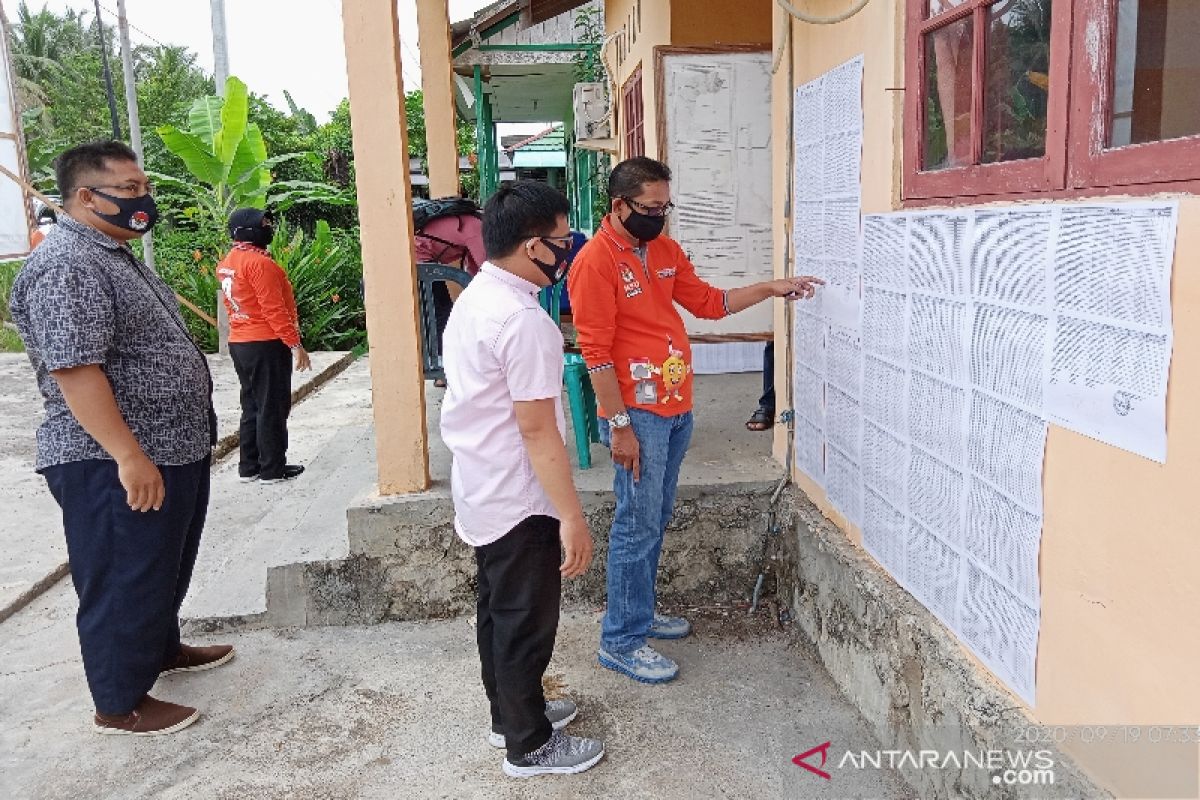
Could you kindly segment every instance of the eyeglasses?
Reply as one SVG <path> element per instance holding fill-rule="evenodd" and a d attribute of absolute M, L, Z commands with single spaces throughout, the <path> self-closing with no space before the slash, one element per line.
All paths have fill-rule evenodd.
<path fill-rule="evenodd" d="M 570 249 L 573 244 L 573 237 L 569 234 L 561 237 L 548 236 L 538 237 L 545 243 L 553 243 L 564 249 Z"/>
<path fill-rule="evenodd" d="M 668 201 L 665 205 L 659 206 L 654 206 L 648 205 L 627 196 L 620 196 L 621 199 L 628 203 L 641 213 L 653 217 L 665 217 L 675 206 L 673 202 Z"/>
<path fill-rule="evenodd" d="M 90 190 L 95 191 L 102 189 L 111 189 L 123 195 L 134 197 L 146 194 L 154 195 L 156 190 L 155 184 L 149 183 L 127 182 L 127 183 L 116 185 L 99 185 L 85 187 Z"/>

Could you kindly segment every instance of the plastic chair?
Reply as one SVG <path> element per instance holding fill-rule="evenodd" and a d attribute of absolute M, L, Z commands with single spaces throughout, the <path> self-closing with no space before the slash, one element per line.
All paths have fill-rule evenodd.
<path fill-rule="evenodd" d="M 595 396 L 584 359 L 579 354 L 565 353 L 564 358 L 564 384 L 567 390 L 572 425 L 580 470 L 591 469 L 590 444 L 600 442 L 597 405 Z M 557 325 L 561 326 L 561 299 L 564 285 L 560 282 L 539 291 L 539 302 Z"/>
<path fill-rule="evenodd" d="M 573 430 L 580 470 L 591 469 L 590 444 L 600 442 L 600 438 L 596 397 L 588 373 L 586 364 L 582 356 L 574 353 L 565 353 L 564 358 L 564 383 L 567 390 Z"/>
<path fill-rule="evenodd" d="M 423 370 L 425 379 L 443 379 L 445 375 L 442 363 L 442 345 L 440 336 L 434 287 L 438 282 L 452 282 L 464 287 L 470 282 L 471 276 L 463 270 L 453 267 L 430 263 L 418 263 L 419 298 L 421 310 L 420 317 L 420 329 L 422 350 Z"/>

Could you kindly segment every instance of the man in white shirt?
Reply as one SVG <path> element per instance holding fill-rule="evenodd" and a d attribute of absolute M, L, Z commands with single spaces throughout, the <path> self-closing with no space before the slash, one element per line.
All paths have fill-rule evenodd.
<path fill-rule="evenodd" d="M 488 260 L 454 305 L 444 336 L 444 364 L 448 386 L 441 417 L 442 436 L 453 456 L 452 487 L 458 536 L 475 548 L 478 571 L 477 635 L 484 687 L 492 710 L 491 745 L 507 749 L 503 772 L 514 777 L 582 772 L 597 763 L 605 754 L 602 742 L 563 734 L 561 730 L 577 715 L 575 704 L 564 700 L 545 702 L 541 680 L 552 654 L 558 624 L 561 580 L 585 573 L 594 547 L 571 476 L 562 406 L 563 340 L 560 330 L 537 302 L 538 290 L 562 279 L 570 250 L 567 200 L 560 192 L 535 181 L 520 181 L 495 193 L 484 207 L 483 234 Z"/>

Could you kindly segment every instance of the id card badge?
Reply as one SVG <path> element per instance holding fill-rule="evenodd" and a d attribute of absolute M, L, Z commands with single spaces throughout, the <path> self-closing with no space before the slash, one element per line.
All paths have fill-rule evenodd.
<path fill-rule="evenodd" d="M 630 359 L 630 372 L 631 378 L 635 381 L 645 381 L 652 380 L 654 376 L 654 366 L 648 359 Z"/>
<path fill-rule="evenodd" d="M 635 400 L 638 404 L 647 405 L 657 405 L 658 401 L 658 394 L 657 383 L 652 380 L 641 380 L 635 386 Z"/>

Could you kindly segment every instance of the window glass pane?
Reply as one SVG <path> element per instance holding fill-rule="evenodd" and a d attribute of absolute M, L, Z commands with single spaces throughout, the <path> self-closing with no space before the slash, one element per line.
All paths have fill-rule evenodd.
<path fill-rule="evenodd" d="M 1116 147 L 1200 134 L 1200 33 L 1200 3 L 1195 0 L 1121 0 L 1118 4 L 1110 146 Z"/>
<path fill-rule="evenodd" d="M 928 18 L 931 18 L 941 13 L 969 3 L 972 0 L 929 0 L 928 7 Z"/>
<path fill-rule="evenodd" d="M 1051 0 L 1002 0 L 987 11 L 988 37 L 986 43 L 982 162 L 987 163 L 1042 157 L 1045 153 L 1047 126 L 1051 14 Z"/>
<path fill-rule="evenodd" d="M 971 164 L 972 54 L 973 50 L 972 21 L 969 17 L 928 33 L 925 37 L 925 90 L 924 129 L 922 133 L 922 170 L 937 170 Z"/>

